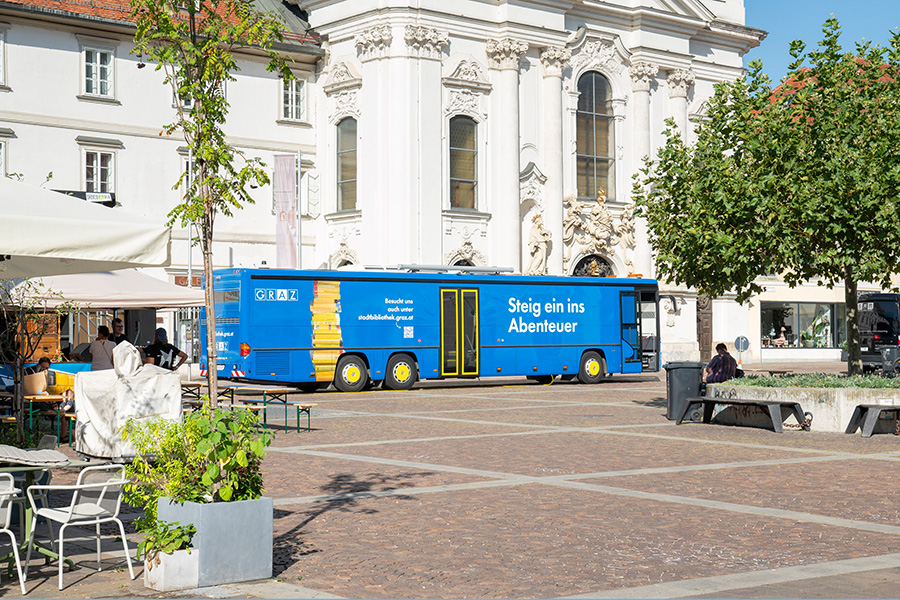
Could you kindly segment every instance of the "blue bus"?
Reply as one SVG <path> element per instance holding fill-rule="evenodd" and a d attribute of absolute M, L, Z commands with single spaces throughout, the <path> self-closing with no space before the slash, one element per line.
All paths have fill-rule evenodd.
<path fill-rule="evenodd" d="M 534 277 L 464 272 L 346 271 L 302 271 L 258 269 L 231 269 L 214 271 L 218 376 L 239 381 L 293 386 L 308 392 L 333 384 L 339 391 L 358 391 L 378 383 L 391 390 L 409 389 L 419 379 L 470 378 L 493 376 L 524 376 L 549 383 L 556 376 L 593 384 L 614 373 L 631 374 L 659 370 L 659 336 L 658 285 L 653 279 L 625 278 Z M 207 358 L 204 350 L 200 371 L 205 374 Z"/>

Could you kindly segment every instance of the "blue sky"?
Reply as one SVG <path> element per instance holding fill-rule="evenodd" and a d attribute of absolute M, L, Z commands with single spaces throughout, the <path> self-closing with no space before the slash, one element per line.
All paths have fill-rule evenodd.
<path fill-rule="evenodd" d="M 803 39 L 807 44 L 807 48 L 814 46 L 822 37 L 822 25 L 832 14 L 838 18 L 842 27 L 841 43 L 844 48 L 853 49 L 856 42 L 865 39 L 886 46 L 892 29 L 900 27 L 900 0 L 744 0 L 746 15 L 746 25 L 770 32 L 759 47 L 752 50 L 744 58 L 745 67 L 751 59 L 761 58 L 765 70 L 775 83 L 785 75 L 790 61 L 789 44 L 793 39 Z"/>

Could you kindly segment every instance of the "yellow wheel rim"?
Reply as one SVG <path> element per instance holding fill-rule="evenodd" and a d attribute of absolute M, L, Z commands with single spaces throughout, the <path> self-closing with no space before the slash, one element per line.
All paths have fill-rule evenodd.
<path fill-rule="evenodd" d="M 589 375 L 593 377 L 598 375 L 600 372 L 600 365 L 598 361 L 592 359 L 587 362 L 586 366 L 586 370 Z"/>
<path fill-rule="evenodd" d="M 357 383 L 361 377 L 361 372 L 360 368 L 356 365 L 349 365 L 344 371 L 344 377 L 347 382 L 351 384 Z"/>
<path fill-rule="evenodd" d="M 397 381 L 402 383 L 408 381 L 411 375 L 411 370 L 409 366 L 403 363 L 402 363 L 395 366 L 394 371 L 394 376 Z"/>

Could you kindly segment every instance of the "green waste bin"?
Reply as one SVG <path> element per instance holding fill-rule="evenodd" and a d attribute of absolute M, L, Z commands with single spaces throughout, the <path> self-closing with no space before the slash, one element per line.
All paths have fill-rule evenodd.
<path fill-rule="evenodd" d="M 699 396 L 702 382 L 702 373 L 706 363 L 686 361 L 667 363 L 664 367 L 666 371 L 667 395 L 667 418 L 675 421 L 689 399 Z M 690 412 L 686 418 L 691 417 Z M 691 418 L 689 420 L 700 420 Z"/>

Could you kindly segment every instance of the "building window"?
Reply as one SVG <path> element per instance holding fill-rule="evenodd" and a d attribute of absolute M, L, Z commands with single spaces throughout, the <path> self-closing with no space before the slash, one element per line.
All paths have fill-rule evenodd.
<path fill-rule="evenodd" d="M 114 172 L 115 154 L 111 152 L 107 152 L 92 150 L 86 150 L 84 153 L 85 177 L 85 191 L 90 192 L 114 192 Z"/>
<path fill-rule="evenodd" d="M 337 166 L 338 200 L 337 207 L 339 211 L 355 210 L 357 206 L 357 123 L 356 119 L 348 117 L 340 121 L 337 126 Z"/>
<path fill-rule="evenodd" d="M 282 106 L 282 118 L 287 120 L 307 122 L 306 105 L 306 90 L 305 81 L 300 79 L 294 79 L 289 81 L 285 80 L 283 83 Z"/>
<path fill-rule="evenodd" d="M 83 51 L 84 65 L 84 94 L 112 98 L 114 97 L 114 53 L 110 50 L 89 47 L 85 47 Z"/>
<path fill-rule="evenodd" d="M 0 138 L 0 177 L 3 177 L 7 175 L 6 149 L 6 141 Z"/>
<path fill-rule="evenodd" d="M 450 175 L 450 204 L 452 208 L 476 209 L 477 164 L 477 124 L 472 118 L 464 116 L 456 116 L 451 119 L 449 129 Z"/>
<path fill-rule="evenodd" d="M 596 200 L 602 193 L 609 199 L 615 199 L 615 184 L 614 173 L 615 161 L 614 118 L 612 106 L 611 90 L 608 80 L 601 74 L 589 71 L 579 78 L 578 83 L 579 96 L 576 117 L 576 145 L 577 195 L 580 200 Z"/>
<path fill-rule="evenodd" d="M 761 302 L 761 347 L 766 348 L 839 348 L 846 340 L 846 308 L 845 304 Z"/>
<path fill-rule="evenodd" d="M 6 86 L 6 71 L 5 67 L 6 51 L 6 33 L 4 29 L 0 29 L 0 86 Z"/>

